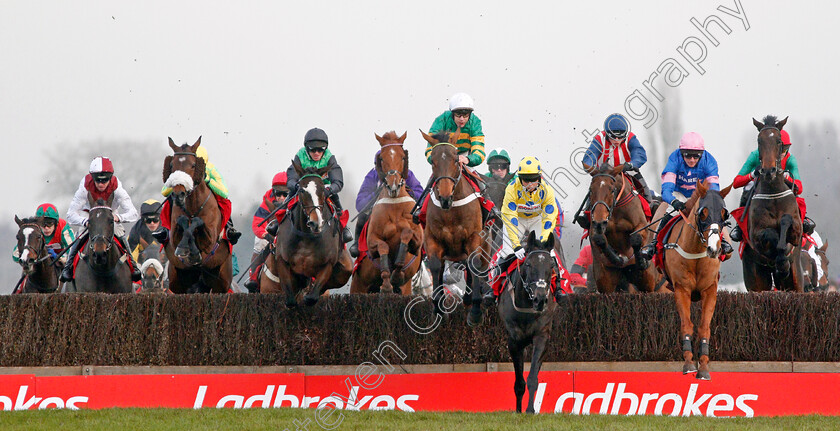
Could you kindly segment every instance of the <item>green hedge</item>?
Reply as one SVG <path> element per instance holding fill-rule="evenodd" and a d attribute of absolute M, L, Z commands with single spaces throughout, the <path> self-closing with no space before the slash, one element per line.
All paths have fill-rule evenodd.
<path fill-rule="evenodd" d="M 415 364 L 509 362 L 504 330 L 494 308 L 488 312 L 483 325 L 473 330 L 465 325 L 465 311 L 461 305 L 430 334 L 420 335 L 408 329 L 403 317 L 410 299 L 393 295 L 335 296 L 323 299 L 313 308 L 286 309 L 279 295 L 187 295 L 181 296 L 95 295 L 20 295 L 0 297 L 0 366 L 143 365 L 352 365 L 372 360 L 372 352 L 384 341 L 393 341 L 408 357 L 399 362 Z M 840 294 L 728 294 L 720 293 L 712 326 L 712 360 L 724 361 L 836 361 L 840 355 Z M 678 344 L 678 319 L 672 295 L 580 295 L 567 297 L 559 307 L 546 361 L 658 361 L 681 360 Z M 423 302 L 414 307 L 412 315 L 419 326 L 431 324 L 431 302 Z M 693 304 L 692 313 L 697 322 L 700 306 Z"/>

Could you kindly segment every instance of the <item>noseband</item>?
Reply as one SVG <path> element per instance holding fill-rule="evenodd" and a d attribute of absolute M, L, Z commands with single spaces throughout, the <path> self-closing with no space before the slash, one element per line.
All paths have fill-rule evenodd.
<path fill-rule="evenodd" d="M 106 238 L 106 235 L 99 234 L 90 236 L 90 239 L 88 243 L 88 248 L 93 249 L 93 244 L 100 240 L 105 242 L 106 244 L 105 252 L 109 252 L 113 245 L 113 237 L 114 235 L 112 231 L 110 238 Z M 105 206 L 97 206 L 90 209 L 89 212 L 99 209 L 104 209 L 108 210 L 110 217 L 112 223 L 116 223 L 113 220 L 113 211 L 111 207 Z M 90 226 L 90 221 L 87 225 Z"/>
<path fill-rule="evenodd" d="M 520 279 L 523 284 L 523 288 L 533 302 L 536 296 L 534 288 L 548 288 L 549 281 L 543 280 L 529 281 L 527 271 L 524 278 L 521 275 L 522 269 L 520 266 Z M 526 262 L 533 254 L 546 254 L 548 258 L 552 263 L 553 268 L 555 272 L 560 272 L 555 259 L 552 255 L 550 251 L 540 250 L 534 250 L 529 252 L 525 260 Z"/>
<path fill-rule="evenodd" d="M 608 222 L 610 219 L 614 208 L 616 204 L 619 200 L 623 194 L 625 189 L 625 184 L 623 174 L 619 174 L 622 185 L 621 189 L 617 195 L 615 192 L 615 186 L 612 187 L 612 191 L 614 198 L 612 204 L 607 204 L 604 200 L 595 201 L 592 205 L 590 210 L 593 214 L 595 209 L 598 205 L 603 205 L 608 211 L 608 215 L 605 221 Z M 612 179 L 614 183 L 619 180 L 612 175 L 604 173 L 600 173 L 593 175 L 593 179 L 599 177 L 606 177 Z"/>
<path fill-rule="evenodd" d="M 32 223 L 28 223 L 20 226 L 21 229 L 28 227 L 37 228 L 40 234 L 40 247 L 34 247 L 31 245 L 29 245 L 29 238 L 27 238 L 27 242 L 22 249 L 29 250 L 35 257 L 39 257 L 32 264 L 38 264 L 47 259 L 49 256 L 46 252 L 46 243 L 45 236 L 43 232 L 43 229 L 40 225 Z M 25 266 L 27 263 L 21 260 L 19 262 L 21 266 Z M 45 254 L 42 258 L 41 256 L 42 251 Z"/>

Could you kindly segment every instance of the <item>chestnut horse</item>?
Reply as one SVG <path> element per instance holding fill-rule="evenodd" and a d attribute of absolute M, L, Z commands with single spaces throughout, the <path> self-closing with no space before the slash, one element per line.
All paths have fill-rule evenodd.
<path fill-rule="evenodd" d="M 304 300 L 305 304 L 309 306 L 314 305 L 327 289 L 341 288 L 348 280 L 352 271 L 352 259 L 341 241 L 342 228 L 338 216 L 326 200 L 325 185 L 322 178 L 333 166 L 326 166 L 320 170 L 308 169 L 304 170 L 299 163 L 293 162 L 293 166 L 300 178 L 297 195 L 298 203 L 288 211 L 279 225 L 272 252 L 264 264 L 260 280 L 260 293 L 286 293 L 286 307 L 293 307 L 297 305 L 296 295 L 308 287 Z"/>
<path fill-rule="evenodd" d="M 377 292 L 381 289 L 387 292 L 391 291 L 405 295 L 411 295 L 411 279 L 420 267 L 420 250 L 423 240 L 423 229 L 412 222 L 411 211 L 416 203 L 406 189 L 405 180 L 408 176 L 408 152 L 402 147 L 406 137 L 406 133 L 399 137 L 392 131 L 381 136 L 375 135 L 381 147 L 376 163 L 376 170 L 384 186 L 377 197 L 370 216 L 367 229 L 367 242 L 368 252 L 353 275 L 350 293 Z"/>
<path fill-rule="evenodd" d="M 515 372 L 514 390 L 516 399 L 516 412 L 522 412 L 521 402 L 525 391 L 526 383 L 524 376 L 524 354 L 527 346 L 533 344 L 531 356 L 531 366 L 527 381 L 529 396 L 526 413 L 535 413 L 534 401 L 538 386 L 538 374 L 547 351 L 546 346 L 550 337 L 557 306 L 550 292 L 551 279 L 555 276 L 560 277 L 559 268 L 551 252 L 554 248 L 555 235 L 549 235 L 549 239 L 542 244 L 536 237 L 536 233 L 532 231 L 528 236 L 525 246 L 526 256 L 522 264 L 508 275 L 505 288 L 499 298 L 498 313 L 505 326 L 508 346 Z"/>
<path fill-rule="evenodd" d="M 796 196 L 785 182 L 785 176 L 781 166 L 782 149 L 781 132 L 788 118 L 777 122 L 776 117 L 767 115 L 762 122 L 752 119 L 758 131 L 758 148 L 761 165 L 748 209 L 748 233 L 744 246 L 742 262 L 746 288 L 751 291 L 767 291 L 774 287 L 780 290 L 804 292 L 803 274 L 800 265 L 800 252 L 802 233 L 802 222 Z"/>
<path fill-rule="evenodd" d="M 650 233 L 647 229 L 634 234 L 648 223 L 641 201 L 634 192 L 631 180 L 622 173 L 622 166 L 613 167 L 605 163 L 597 169 L 584 164 L 585 169 L 593 176 L 589 189 L 590 195 L 591 228 L 589 234 L 593 257 L 592 272 L 598 291 L 602 293 L 610 293 L 618 290 L 651 292 L 655 290 L 657 277 L 655 268 L 645 260 L 637 257 L 642 244 L 647 243 Z"/>
<path fill-rule="evenodd" d="M 674 296 L 681 323 L 680 338 L 684 361 L 683 374 L 696 373 L 696 379 L 711 380 L 708 366 L 709 358 L 710 323 L 715 309 L 720 272 L 721 234 L 729 215 L 723 200 L 732 188 L 730 186 L 721 191 L 709 190 L 707 183 L 698 181 L 696 189 L 686 203 L 686 210 L 690 211 L 687 217 L 680 211 L 679 218 L 663 241 L 665 249 L 663 267 L 663 272 L 674 287 Z M 694 326 L 691 320 L 691 301 L 701 301 L 701 320 L 698 330 L 700 340 L 698 365 L 694 364 L 692 340 Z"/>
<path fill-rule="evenodd" d="M 444 313 L 444 302 L 446 298 L 443 287 L 444 261 L 458 262 L 467 267 L 467 284 L 470 288 L 464 296 L 464 304 L 472 306 L 467 323 L 472 326 L 480 323 L 483 317 L 481 308 L 482 290 L 488 289 L 487 282 L 491 241 L 485 241 L 486 234 L 482 234 L 484 228 L 480 203 L 478 199 L 479 195 L 464 177 L 470 174 L 463 172 L 467 168 L 459 162 L 458 150 L 455 145 L 460 134 L 460 127 L 454 134 L 440 133 L 430 136 L 421 130 L 424 140 L 433 145 L 430 155 L 432 167 L 431 190 L 427 212 L 424 234 L 424 246 L 428 261 L 427 266 L 432 273 L 433 283 L 433 299 L 436 314 L 440 315 Z"/>
<path fill-rule="evenodd" d="M 26 218 L 22 220 L 15 216 L 15 221 L 19 227 L 16 237 L 17 241 L 17 249 L 20 254 L 18 263 L 22 266 L 22 278 L 14 293 L 52 293 L 57 290 L 59 281 L 57 271 L 47 250 L 46 239 L 43 230 L 44 217 L 32 218 Z M 54 235 L 59 235 L 62 233 L 57 231 Z"/>
<path fill-rule="evenodd" d="M 228 241 L 222 237 L 222 213 L 210 189 L 205 182 L 205 161 L 195 154 L 201 143 L 201 137 L 192 145 L 184 144 L 178 147 L 170 137 L 169 144 L 175 155 L 165 157 L 163 169 L 163 178 L 166 185 L 172 188 L 169 220 L 171 224 L 170 238 L 165 247 L 166 256 L 169 262 L 168 275 L 170 290 L 174 293 L 224 293 L 228 291 L 232 280 L 232 264 L 230 250 Z"/>

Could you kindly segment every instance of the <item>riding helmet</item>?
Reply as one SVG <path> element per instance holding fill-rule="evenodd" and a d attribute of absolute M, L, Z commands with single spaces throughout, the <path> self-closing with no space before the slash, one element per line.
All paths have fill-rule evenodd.
<path fill-rule="evenodd" d="M 102 156 L 94 158 L 90 164 L 89 171 L 91 174 L 96 173 L 109 173 L 113 174 L 114 170 L 113 165 L 111 161 L 108 157 L 100 157 Z"/>
<path fill-rule="evenodd" d="M 328 147 L 328 137 L 324 130 L 318 128 L 314 128 L 307 131 L 304 140 L 304 145 L 306 148 L 310 148 L 314 146 L 321 146 Z"/>
<path fill-rule="evenodd" d="M 453 112 L 457 110 L 465 110 L 474 111 L 474 101 L 468 94 L 464 93 L 457 93 L 450 97 L 449 106 L 449 110 Z"/>
<path fill-rule="evenodd" d="M 39 205 L 36 211 L 35 217 L 41 217 L 54 219 L 57 223 L 59 219 L 59 215 L 54 205 L 47 203 Z"/>
<path fill-rule="evenodd" d="M 630 127 L 628 120 L 620 114 L 614 113 L 607 117 L 604 123 L 604 130 L 607 136 L 616 139 L 624 139 L 628 134 Z"/>

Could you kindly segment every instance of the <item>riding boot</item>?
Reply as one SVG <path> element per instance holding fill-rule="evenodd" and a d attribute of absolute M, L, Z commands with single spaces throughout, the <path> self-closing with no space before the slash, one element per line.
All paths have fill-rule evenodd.
<path fill-rule="evenodd" d="M 87 241 L 88 237 L 87 230 L 73 243 L 68 253 L 67 261 L 64 267 L 60 276 L 60 280 L 63 282 L 68 282 L 73 280 L 74 276 L 73 272 L 74 268 L 74 262 L 77 254 L 81 246 Z"/>
<path fill-rule="evenodd" d="M 358 214 L 356 223 L 355 228 L 355 240 L 349 249 L 349 254 L 354 258 L 358 258 L 359 254 L 358 242 L 365 224 L 366 224 L 369 219 L 369 214 L 364 212 Z"/>
<path fill-rule="evenodd" d="M 425 187 L 418 200 L 412 213 L 412 220 L 414 224 L 420 224 L 420 220 L 419 216 L 422 210 L 422 206 L 424 201 L 426 197 L 430 191 L 432 186 L 434 183 L 433 178 L 430 177 Z"/>
<path fill-rule="evenodd" d="M 575 217 L 573 222 L 579 225 L 583 229 L 588 230 L 590 227 L 590 221 L 586 214 L 587 209 L 589 206 L 589 195 L 588 193 L 583 203 L 579 209 Z"/>
<path fill-rule="evenodd" d="M 264 262 L 264 258 L 261 258 L 262 253 L 253 253 L 251 261 L 251 268 L 249 275 L 249 280 L 243 285 L 250 293 L 254 293 L 259 292 L 258 276 L 261 269 L 261 266 Z"/>
<path fill-rule="evenodd" d="M 803 221 L 802 226 L 803 224 L 803 233 L 807 235 L 812 235 L 814 232 L 816 225 L 816 224 L 813 220 L 806 216 Z"/>
<path fill-rule="evenodd" d="M 338 218 L 343 211 L 343 207 L 340 201 L 339 195 L 336 193 L 332 193 L 329 198 L 333 204 L 335 208 L 336 214 Z M 342 230 L 341 237 L 342 243 L 347 243 L 353 241 L 353 236 L 351 231 L 345 226 Z"/>
<path fill-rule="evenodd" d="M 131 279 L 133 282 L 137 282 L 141 280 L 141 274 L 138 266 L 134 260 L 126 241 L 125 238 L 115 235 L 115 237 L 120 243 L 123 248 L 127 258 L 129 264 L 131 269 Z"/>
<path fill-rule="evenodd" d="M 235 245 L 238 241 L 242 234 L 242 233 L 236 230 L 233 225 L 232 218 L 227 221 L 225 228 L 226 230 L 226 235 L 228 240 L 231 245 Z"/>
<path fill-rule="evenodd" d="M 652 193 L 645 180 L 639 171 L 635 170 L 632 175 L 638 182 L 642 189 L 643 195 L 649 204 L 654 202 L 654 198 Z"/>
<path fill-rule="evenodd" d="M 657 238 L 658 234 L 671 219 L 673 215 L 666 214 L 661 220 L 659 225 L 657 229 L 654 233 L 651 241 L 640 250 L 640 257 L 646 260 L 651 260 L 655 256 L 656 252 L 656 248 Z"/>
<path fill-rule="evenodd" d="M 279 225 L 276 220 L 276 219 L 269 222 L 266 227 L 266 232 L 272 236 L 272 237 L 276 237 L 279 226 Z"/>

